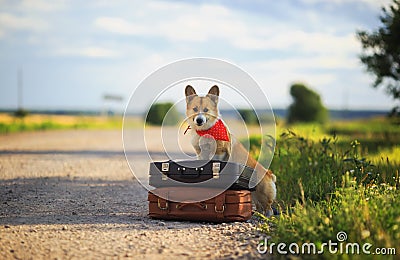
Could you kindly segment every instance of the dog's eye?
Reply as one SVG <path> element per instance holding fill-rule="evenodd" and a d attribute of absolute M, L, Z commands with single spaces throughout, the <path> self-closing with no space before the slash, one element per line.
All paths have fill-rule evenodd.
<path fill-rule="evenodd" d="M 208 112 L 208 108 L 204 108 L 203 110 L 204 112 Z"/>
<path fill-rule="evenodd" d="M 194 112 L 198 112 L 198 108 L 196 107 L 194 107 L 193 110 Z"/>

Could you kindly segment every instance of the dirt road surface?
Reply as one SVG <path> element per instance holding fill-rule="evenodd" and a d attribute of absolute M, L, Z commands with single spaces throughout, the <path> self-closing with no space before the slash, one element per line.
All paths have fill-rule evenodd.
<path fill-rule="evenodd" d="M 257 222 L 253 220 L 243 223 L 215 224 L 152 220 L 147 217 L 147 190 L 140 185 L 131 173 L 124 156 L 120 131 L 79 130 L 20 133 L 0 136 L 0 259 L 117 259 L 121 258 L 140 259 L 235 259 L 252 259 L 266 257 L 257 252 L 256 247 L 262 236 L 257 230 Z M 134 147 L 131 152 L 140 160 L 141 156 L 145 158 L 145 147 Z M 157 139 L 147 145 L 151 151 L 159 150 Z M 147 172 L 147 161 L 143 158 L 143 165 L 138 168 Z"/>

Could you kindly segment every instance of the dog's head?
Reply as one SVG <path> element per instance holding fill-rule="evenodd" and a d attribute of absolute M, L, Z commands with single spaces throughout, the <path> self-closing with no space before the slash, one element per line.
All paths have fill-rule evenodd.
<path fill-rule="evenodd" d="M 218 116 L 218 107 L 219 89 L 216 85 L 211 88 L 206 96 L 198 96 L 192 86 L 188 85 L 185 90 L 186 100 L 187 105 L 186 112 L 188 122 L 192 129 L 199 130 L 206 130 L 212 127 L 216 123 Z"/>

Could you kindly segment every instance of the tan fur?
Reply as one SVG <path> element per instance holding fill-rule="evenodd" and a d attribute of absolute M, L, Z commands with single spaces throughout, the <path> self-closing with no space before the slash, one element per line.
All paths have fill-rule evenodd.
<path fill-rule="evenodd" d="M 271 206 L 276 196 L 276 177 L 271 171 L 266 169 L 253 158 L 249 154 L 245 147 L 232 135 L 229 132 L 230 138 L 230 142 L 222 141 L 209 138 L 200 137 L 195 131 L 190 131 L 193 133 L 192 144 L 199 159 L 215 159 L 227 161 L 230 159 L 235 162 L 245 162 L 247 166 L 254 168 L 258 177 L 261 181 L 257 185 L 252 197 L 258 211 L 268 216 L 273 214 Z M 198 96 L 192 86 L 188 85 L 185 90 L 187 109 L 186 108 L 187 121 L 193 130 L 206 130 L 212 127 L 218 119 L 218 105 L 219 89 L 216 85 L 211 88 L 206 96 L 202 97 Z M 196 124 L 195 119 L 200 114 L 205 116 L 206 122 L 200 126 Z M 208 110 L 206 113 L 204 110 Z"/>

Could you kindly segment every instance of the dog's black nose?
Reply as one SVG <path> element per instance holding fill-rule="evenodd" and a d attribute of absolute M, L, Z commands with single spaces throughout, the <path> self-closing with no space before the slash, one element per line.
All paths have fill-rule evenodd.
<path fill-rule="evenodd" d="M 196 120 L 196 122 L 198 125 L 202 125 L 203 123 L 203 119 L 201 117 L 197 117 Z"/>

